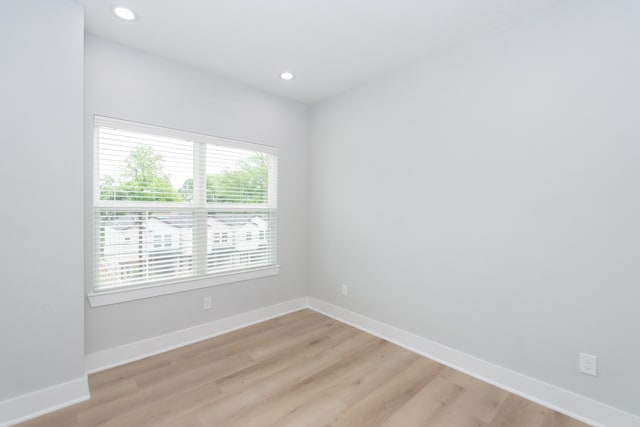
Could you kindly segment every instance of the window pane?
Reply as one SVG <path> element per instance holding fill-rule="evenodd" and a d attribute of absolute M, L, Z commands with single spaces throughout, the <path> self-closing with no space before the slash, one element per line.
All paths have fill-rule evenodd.
<path fill-rule="evenodd" d="M 153 202 L 177 202 L 190 201 L 193 197 L 193 143 L 177 139 L 100 126 L 98 127 L 99 187 L 100 200 L 121 200 Z"/>
<path fill-rule="evenodd" d="M 103 210 L 98 213 L 97 221 L 99 229 L 98 250 L 99 256 L 97 260 L 98 282 L 97 288 L 104 289 L 130 285 L 136 283 L 144 283 L 192 275 L 193 271 L 193 214 L 167 211 L 137 211 L 115 212 Z"/>
<path fill-rule="evenodd" d="M 208 144 L 207 148 L 206 177 L 206 202 L 211 203 L 231 203 L 254 204 L 264 204 L 268 203 L 270 155 L 253 151 L 217 146 Z"/>
<path fill-rule="evenodd" d="M 269 265 L 275 262 L 272 256 L 275 251 L 275 214 L 268 212 L 209 212 L 207 218 L 209 240 L 207 259 L 207 272 L 218 272 Z M 216 236 L 223 236 L 217 240 Z"/>

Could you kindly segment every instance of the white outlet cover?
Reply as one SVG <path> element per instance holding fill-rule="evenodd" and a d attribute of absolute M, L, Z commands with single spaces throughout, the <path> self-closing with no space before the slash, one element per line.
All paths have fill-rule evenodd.
<path fill-rule="evenodd" d="M 342 286 L 342 295 L 346 297 L 349 293 L 348 285 L 344 284 Z"/>
<path fill-rule="evenodd" d="M 210 296 L 208 296 L 203 298 L 203 309 L 206 310 L 211 309 L 212 307 L 212 297 Z"/>
<path fill-rule="evenodd" d="M 596 356 L 584 353 L 580 353 L 580 372 L 593 376 L 597 376 L 597 358 Z"/>

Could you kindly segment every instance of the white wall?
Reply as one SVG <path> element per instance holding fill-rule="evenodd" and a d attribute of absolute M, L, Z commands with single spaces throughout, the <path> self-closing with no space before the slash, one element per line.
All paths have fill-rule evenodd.
<path fill-rule="evenodd" d="M 308 166 L 307 158 L 308 134 L 308 107 L 302 104 L 281 99 L 228 81 L 198 70 L 91 36 L 87 36 L 85 50 L 85 166 L 88 178 L 92 176 L 92 134 L 94 114 L 276 146 L 279 150 L 278 224 L 278 260 L 281 268 L 278 276 L 108 306 L 92 308 L 86 305 L 86 352 L 90 353 L 145 339 L 306 295 L 307 266 Z M 213 310 L 202 310 L 202 299 L 206 294 L 213 296 Z M 87 260 L 91 261 L 91 227 L 86 227 Z M 91 215 L 91 187 L 85 189 L 86 215 Z M 87 291 L 91 290 L 91 271 L 87 268 Z"/>
<path fill-rule="evenodd" d="M 83 158 L 82 134 L 83 12 L 79 4 L 66 0 L 45 1 L 29 0 L 11 0 L 3 3 L 0 15 L 0 51 L 2 55 L 0 70 L 0 181 L 2 185 L 2 207 L 0 211 L 0 337 L 0 401 L 60 383 L 84 377 L 83 304 Z M 6 414 L 0 414 L 1 423 Z"/>
<path fill-rule="evenodd" d="M 310 269 L 311 295 L 500 365 L 640 415 L 638 356 L 640 315 L 640 190 L 640 48 L 640 3 L 630 0 L 604 1 L 572 1 L 548 13 L 436 54 L 420 63 L 313 107 L 310 158 Z M 599 355 L 599 378 L 578 374 L 578 352 Z M 340 296 L 340 283 L 350 284 L 349 298 Z"/>

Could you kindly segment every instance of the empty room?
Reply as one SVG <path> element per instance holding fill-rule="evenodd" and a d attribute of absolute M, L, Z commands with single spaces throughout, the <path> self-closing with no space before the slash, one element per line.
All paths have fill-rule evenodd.
<path fill-rule="evenodd" d="M 0 16 L 0 110 L 0 174 L 3 190 L 0 290 L 0 426 L 319 427 L 640 427 L 640 281 L 640 1 L 624 0 L 3 0 Z"/>

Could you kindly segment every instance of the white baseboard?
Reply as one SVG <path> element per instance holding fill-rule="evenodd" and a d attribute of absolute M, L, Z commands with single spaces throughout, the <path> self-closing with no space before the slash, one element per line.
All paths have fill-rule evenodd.
<path fill-rule="evenodd" d="M 235 330 L 298 310 L 307 308 L 307 298 L 303 297 L 214 321 L 204 324 L 170 333 L 85 355 L 85 368 L 87 373 L 91 373 L 127 363 L 167 351 Z"/>
<path fill-rule="evenodd" d="M 90 398 L 87 376 L 70 381 L 5 400 L 0 402 L 0 427 L 9 426 L 56 410 L 88 399 Z"/>
<path fill-rule="evenodd" d="M 303 297 L 167 334 L 86 355 L 85 362 L 87 373 L 91 373 L 137 360 L 235 330 L 298 310 L 308 308 L 387 340 L 417 353 L 533 401 L 595 426 L 608 427 L 640 427 L 640 417 L 586 397 L 477 358 L 414 334 L 312 297 Z M 0 402 L 0 427 L 7 426 L 89 399 L 87 376 L 78 379 Z"/>
<path fill-rule="evenodd" d="M 640 427 L 640 417 L 567 390 L 491 363 L 419 336 L 315 298 L 309 296 L 308 301 L 309 308 L 323 314 L 389 341 L 436 361 L 530 400 L 594 426 L 609 427 Z"/>
<path fill-rule="evenodd" d="M 209 323 L 94 353 L 85 356 L 85 368 L 87 373 L 91 373 L 137 360 L 186 345 L 274 318 L 295 311 L 306 308 L 308 304 L 307 298 L 303 297 L 217 320 Z M 90 398 L 87 376 L 81 378 L 13 398 L 0 402 L 0 427 L 6 427 L 63 408 Z"/>

